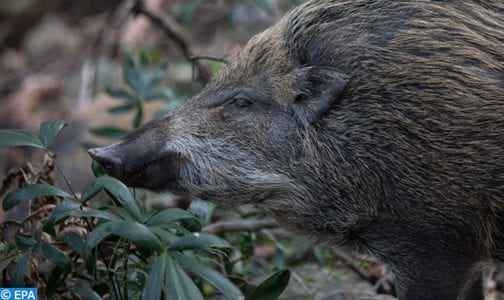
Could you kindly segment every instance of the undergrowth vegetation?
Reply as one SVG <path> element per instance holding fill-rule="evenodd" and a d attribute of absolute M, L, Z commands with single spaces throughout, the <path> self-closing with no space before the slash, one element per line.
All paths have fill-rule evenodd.
<path fill-rule="evenodd" d="M 211 297 L 230 299 L 276 299 L 289 282 L 289 271 L 280 269 L 282 262 L 270 271 L 277 271 L 259 286 L 244 285 L 242 278 L 250 274 L 244 263 L 253 253 L 253 242 L 258 238 L 255 233 L 243 232 L 228 237 L 237 248 L 221 237 L 201 230 L 208 219 L 179 208 L 158 209 L 146 204 L 146 193 L 129 188 L 116 179 L 105 175 L 98 164 L 92 163 L 92 169 L 96 177 L 83 191 L 75 191 L 50 148 L 51 142 L 65 126 L 64 120 L 42 122 L 38 134 L 19 129 L 0 129 L 0 148 L 19 147 L 33 147 L 45 152 L 45 159 L 40 165 L 10 173 L 4 180 L 2 208 L 5 212 L 23 215 L 20 222 L 6 221 L 1 224 L 0 265 L 3 287 L 37 287 L 42 298 L 70 298 L 78 296 L 84 299 L 100 299 L 104 297 L 112 299 L 201 299 Z M 120 103 L 108 111 L 113 115 L 134 111 L 133 127 L 138 127 L 145 121 L 143 107 L 146 102 L 162 99 L 169 99 L 166 110 L 172 109 L 180 98 L 162 85 L 167 65 L 153 66 L 146 51 L 135 55 L 125 52 L 124 56 L 122 77 L 125 85 L 106 88 L 106 92 Z M 93 134 L 109 137 L 119 137 L 126 131 L 112 126 L 92 129 Z M 64 186 L 56 186 L 55 171 L 63 180 Z M 266 232 L 264 237 L 273 241 L 274 237 Z"/>

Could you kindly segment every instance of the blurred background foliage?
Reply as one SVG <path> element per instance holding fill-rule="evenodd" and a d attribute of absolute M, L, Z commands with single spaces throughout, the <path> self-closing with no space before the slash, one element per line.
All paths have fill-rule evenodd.
<path fill-rule="evenodd" d="M 19 139 L 30 147 L 0 149 L 0 226 L 0 286 L 26 285 L 39 287 L 43 292 L 42 298 L 121 299 L 158 298 L 162 295 L 168 299 L 237 298 L 243 293 L 248 299 L 275 299 L 283 291 L 280 299 L 393 299 L 393 281 L 384 266 L 374 258 L 333 248 L 314 245 L 312 241 L 289 234 L 252 207 L 222 207 L 200 200 L 128 189 L 119 182 L 101 175 L 99 166 L 93 165 L 85 150 L 92 146 L 109 144 L 127 132 L 177 107 L 202 88 L 243 46 L 250 37 L 273 24 L 291 7 L 301 4 L 303 0 L 1 0 L 0 5 L 0 129 L 15 128 L 24 130 L 20 139 L 17 131 L 1 131 L 0 148 L 14 146 Z M 497 279 L 489 283 L 488 294 L 497 288 Z M 157 215 L 163 216 L 165 222 L 151 224 Z M 194 242 L 194 235 L 204 236 L 203 242 Z M 64 128 L 61 122 L 42 123 L 58 119 L 67 121 Z M 44 143 L 49 134 L 52 144 Z"/>

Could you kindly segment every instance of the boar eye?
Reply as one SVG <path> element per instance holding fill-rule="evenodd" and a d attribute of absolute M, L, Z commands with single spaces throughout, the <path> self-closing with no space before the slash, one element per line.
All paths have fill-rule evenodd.
<path fill-rule="evenodd" d="M 249 106 L 253 103 L 252 102 L 245 98 L 241 97 L 235 97 L 232 101 L 232 105 L 239 108 L 244 108 Z"/>

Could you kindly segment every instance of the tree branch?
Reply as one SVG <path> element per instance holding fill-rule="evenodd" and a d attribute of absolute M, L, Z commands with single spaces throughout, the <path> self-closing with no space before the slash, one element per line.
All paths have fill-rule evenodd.
<path fill-rule="evenodd" d="M 151 11 L 146 8 L 142 0 L 137 0 L 132 9 L 133 13 L 142 15 L 148 18 L 153 24 L 161 29 L 165 34 L 169 38 L 179 47 L 182 53 L 187 60 L 192 62 L 198 73 L 197 78 L 199 81 L 205 84 L 210 80 L 210 72 L 200 61 L 192 59 L 191 48 L 192 42 L 188 36 L 184 32 L 182 27 L 168 14 L 163 15 L 162 17 Z"/>

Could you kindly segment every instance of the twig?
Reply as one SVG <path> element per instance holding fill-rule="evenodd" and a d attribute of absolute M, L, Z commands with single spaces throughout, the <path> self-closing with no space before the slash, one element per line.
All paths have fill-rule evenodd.
<path fill-rule="evenodd" d="M 98 55 L 107 43 L 113 32 L 117 31 L 126 20 L 131 10 L 135 3 L 134 0 L 122 0 L 117 6 L 107 17 L 107 20 L 102 28 L 97 35 L 92 44 L 88 54 L 83 64 L 81 72 L 81 84 L 78 99 L 78 109 L 84 108 L 92 98 L 95 91 L 96 68 Z"/>
<path fill-rule="evenodd" d="M 310 296 L 313 296 L 314 293 L 311 290 L 307 285 L 305 282 L 296 272 L 292 271 L 291 272 L 292 277 L 298 282 L 298 283 L 305 292 L 307 294 Z"/>
<path fill-rule="evenodd" d="M 258 231 L 262 229 L 268 229 L 277 228 L 278 226 L 275 221 L 266 219 L 267 220 L 248 220 L 228 221 L 224 221 L 218 222 L 205 226 L 202 231 L 207 233 L 216 234 L 224 232 L 252 231 Z"/>
<path fill-rule="evenodd" d="M 197 55 L 199 56 L 193 56 L 189 59 L 192 61 L 201 60 L 206 60 L 220 62 L 226 64 L 230 63 L 225 58 L 221 58 L 208 56 L 203 56 Z"/>
<path fill-rule="evenodd" d="M 331 249 L 333 254 L 340 259 L 353 271 L 360 277 L 365 280 L 373 284 L 376 282 L 377 278 L 368 272 L 364 270 L 360 267 L 360 264 L 355 261 L 356 260 L 343 251 L 334 247 Z"/>
<path fill-rule="evenodd" d="M 145 15 L 151 22 L 162 30 L 180 49 L 185 58 L 189 61 L 192 61 L 194 66 L 198 72 L 197 80 L 205 84 L 210 80 L 210 71 L 197 60 L 192 60 L 191 47 L 192 42 L 185 33 L 180 25 L 168 14 L 164 14 L 162 17 L 151 11 L 146 8 L 142 0 L 136 0 L 136 2 L 132 9 L 135 14 Z"/>

